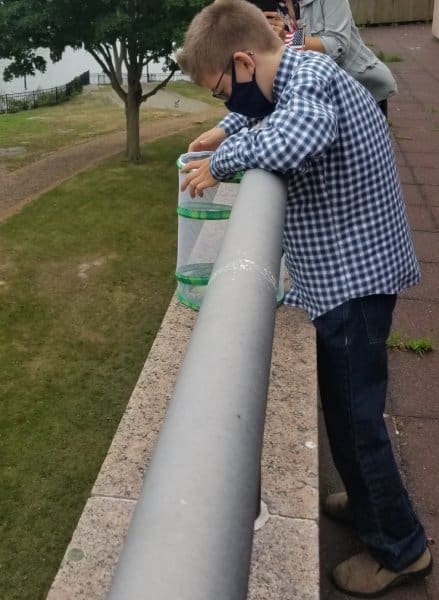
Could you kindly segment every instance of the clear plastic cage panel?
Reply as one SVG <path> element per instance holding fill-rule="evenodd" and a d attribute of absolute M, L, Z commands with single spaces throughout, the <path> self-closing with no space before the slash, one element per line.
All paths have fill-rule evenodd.
<path fill-rule="evenodd" d="M 177 296 L 181 302 L 196 310 L 200 308 L 213 267 L 223 240 L 232 206 L 223 202 L 224 198 L 218 193 L 219 185 L 205 190 L 203 197 L 191 198 L 188 191 L 181 192 L 180 187 L 185 175 L 181 170 L 185 165 L 194 160 L 209 157 L 213 152 L 192 152 L 181 155 L 177 161 L 179 172 L 179 190 L 177 211 L 178 217 L 178 249 L 176 275 L 177 283 Z M 279 284 L 276 296 L 277 303 L 282 304 L 284 296 L 285 264 L 283 258 L 280 265 Z M 242 175 L 240 172 L 230 182 L 239 183 Z"/>
<path fill-rule="evenodd" d="M 190 152 L 182 154 L 177 160 L 177 164 L 179 176 L 179 185 L 178 204 L 190 204 L 193 200 L 190 196 L 188 189 L 181 193 L 180 189 L 181 185 L 187 174 L 187 173 L 182 172 L 182 168 L 192 161 L 210 157 L 213 153 L 210 151 L 205 151 L 203 152 Z M 213 203 L 219 186 L 215 186 L 215 187 L 206 189 L 203 194 L 202 200 L 207 203 Z"/>
<path fill-rule="evenodd" d="M 177 209 L 178 215 L 178 254 L 176 274 L 178 295 L 181 301 L 193 308 L 198 309 L 200 305 L 222 242 L 230 213 L 230 206 L 214 203 L 209 207 L 206 203 L 198 202 L 193 202 L 191 207 L 184 205 L 179 205 Z"/>
<path fill-rule="evenodd" d="M 215 201 L 219 185 L 205 190 L 202 197 L 191 198 L 187 190 L 183 192 L 179 191 L 177 211 L 178 217 L 178 249 L 176 274 L 177 284 L 177 294 L 180 300 L 192 308 L 199 309 L 215 261 L 223 239 L 231 209 L 231 205 Z M 176 162 L 179 169 L 179 189 L 186 174 L 181 171 L 182 167 L 193 160 L 210 156 L 211 152 L 184 153 Z"/>
<path fill-rule="evenodd" d="M 277 305 L 279 306 L 283 304 L 285 293 L 285 284 L 286 272 L 285 257 L 286 256 L 282 255 L 280 265 L 278 285 L 276 296 Z"/>

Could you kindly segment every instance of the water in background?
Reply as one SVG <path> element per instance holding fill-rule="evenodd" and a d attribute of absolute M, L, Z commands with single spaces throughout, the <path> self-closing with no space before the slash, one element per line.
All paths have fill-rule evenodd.
<path fill-rule="evenodd" d="M 88 70 L 93 74 L 102 72 L 101 68 L 91 55 L 84 50 L 79 50 L 75 51 L 71 48 L 67 48 L 63 55 L 63 58 L 57 64 L 50 61 L 48 49 L 39 51 L 47 60 L 47 68 L 45 73 L 37 72 L 35 76 L 28 76 L 15 79 L 10 82 L 3 81 L 3 70 L 9 62 L 5 60 L 0 60 L 0 95 L 17 93 L 26 91 L 31 91 L 39 89 L 44 89 L 62 85 L 68 82 L 81 73 Z M 149 64 L 149 74 L 157 73 L 162 74 L 162 63 Z"/>

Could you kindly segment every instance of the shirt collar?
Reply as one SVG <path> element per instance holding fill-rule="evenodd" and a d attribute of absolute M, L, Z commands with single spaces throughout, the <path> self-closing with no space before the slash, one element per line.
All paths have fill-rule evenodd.
<path fill-rule="evenodd" d="M 273 99 L 276 104 L 288 82 L 290 81 L 292 74 L 296 67 L 300 59 L 301 52 L 285 46 L 273 84 Z"/>

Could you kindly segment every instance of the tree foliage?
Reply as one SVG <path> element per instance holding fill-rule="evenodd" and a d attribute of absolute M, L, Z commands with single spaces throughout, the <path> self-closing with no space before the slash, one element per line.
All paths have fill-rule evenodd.
<path fill-rule="evenodd" d="M 38 52 L 38 48 L 49 48 L 51 59 L 56 61 L 61 59 L 64 50 L 68 45 L 76 49 L 84 47 L 95 59 L 109 78 L 114 89 L 125 103 L 127 122 L 127 155 L 133 160 L 139 159 L 139 105 L 166 84 L 170 77 L 147 91 L 143 90 L 140 82 L 143 70 L 149 63 L 163 58 L 171 75 L 178 67 L 171 57 L 175 47 L 181 42 L 184 31 L 192 17 L 208 2 L 200 0 L 0 0 L 0 57 L 13 61 L 5 69 L 4 76 L 6 80 L 27 74 L 35 74 L 36 70 L 45 71 L 46 61 Z M 126 85 L 122 85 L 120 77 L 121 70 L 126 71 L 128 78 Z"/>

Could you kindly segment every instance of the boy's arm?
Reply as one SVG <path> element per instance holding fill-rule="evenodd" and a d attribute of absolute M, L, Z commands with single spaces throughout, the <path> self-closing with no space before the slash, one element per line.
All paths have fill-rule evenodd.
<path fill-rule="evenodd" d="M 247 126 L 248 119 L 244 116 L 236 113 L 228 113 L 216 126 L 225 130 L 227 137 L 237 132 L 243 128 Z"/>
<path fill-rule="evenodd" d="M 271 171 L 283 173 L 299 168 L 305 159 L 317 156 L 325 152 L 335 139 L 337 134 L 337 118 L 325 86 L 317 78 L 309 76 L 308 80 L 294 87 L 287 102 L 283 106 L 277 107 L 262 127 L 240 132 L 227 138 L 212 156 L 210 163 L 210 172 L 215 179 L 223 179 L 238 171 L 254 168 L 260 168 Z"/>
<path fill-rule="evenodd" d="M 226 117 L 219 122 L 218 125 L 211 129 L 202 133 L 189 144 L 188 151 L 190 152 L 205 151 L 211 151 L 216 150 L 226 137 L 238 131 L 244 127 L 251 126 L 252 121 L 257 122 L 257 120 L 249 119 L 236 113 L 229 113 Z"/>
<path fill-rule="evenodd" d="M 217 126 L 225 130 L 227 137 L 239 131 L 244 128 L 249 128 L 251 127 L 260 121 L 260 119 L 253 118 L 249 118 L 243 115 L 236 113 L 229 113 L 219 122 Z"/>

